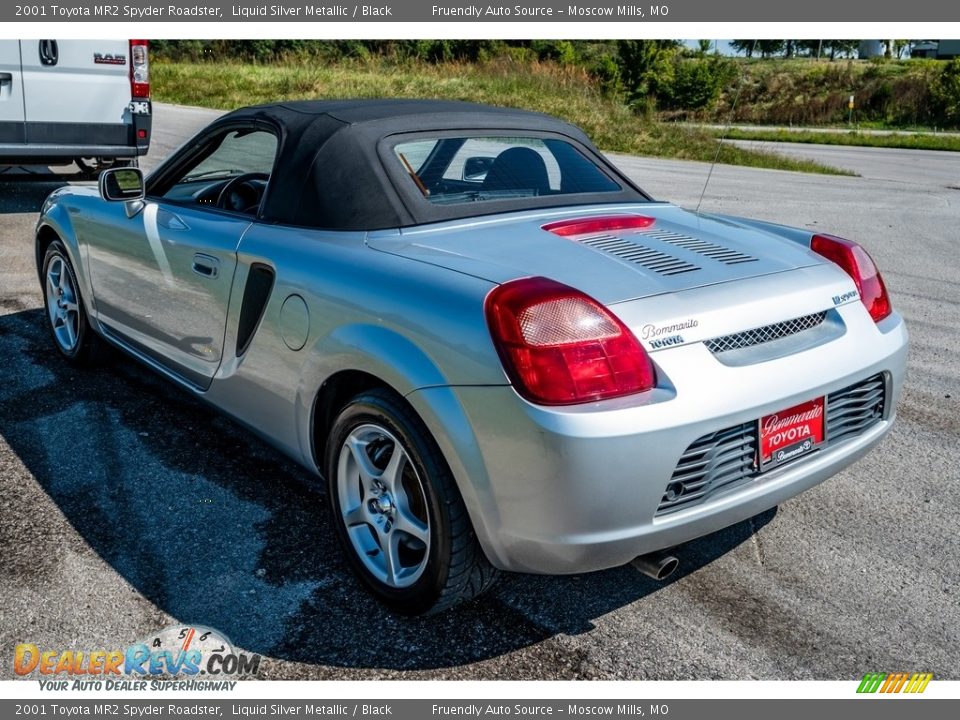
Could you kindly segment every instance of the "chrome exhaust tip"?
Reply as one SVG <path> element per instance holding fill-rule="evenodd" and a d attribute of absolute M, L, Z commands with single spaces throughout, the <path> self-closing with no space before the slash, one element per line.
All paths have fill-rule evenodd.
<path fill-rule="evenodd" d="M 655 580 L 662 581 L 672 575 L 679 565 L 679 560 L 674 556 L 666 552 L 659 551 L 639 556 L 631 560 L 631 565 L 637 570 L 643 574 Z"/>

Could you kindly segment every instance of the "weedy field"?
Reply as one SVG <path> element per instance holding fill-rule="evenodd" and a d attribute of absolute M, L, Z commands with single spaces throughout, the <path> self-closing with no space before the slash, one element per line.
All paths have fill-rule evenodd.
<path fill-rule="evenodd" d="M 594 78 L 581 67 L 550 62 L 515 61 L 508 57 L 476 62 L 454 61 L 436 64 L 417 61 L 398 62 L 376 57 L 329 62 L 300 58 L 278 63 L 155 62 L 151 69 L 156 101 L 223 109 L 279 100 L 356 97 L 407 97 L 461 100 L 521 108 L 559 116 L 583 128 L 602 149 L 639 155 L 695 160 L 756 167 L 831 174 L 851 174 L 817 163 L 723 145 L 718 155 L 718 142 L 712 131 L 659 122 L 636 114 L 619 100 L 604 93 Z"/>

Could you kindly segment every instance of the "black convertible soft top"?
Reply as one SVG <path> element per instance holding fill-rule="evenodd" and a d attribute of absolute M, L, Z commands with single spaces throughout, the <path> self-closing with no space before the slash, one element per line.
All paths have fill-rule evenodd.
<path fill-rule="evenodd" d="M 598 152 L 584 133 L 572 124 L 544 114 L 463 102 L 424 100 L 381 99 L 283 102 L 242 108 L 219 118 L 210 129 L 234 125 L 266 124 L 279 136 L 278 159 L 260 212 L 263 221 L 340 230 L 368 230 L 404 227 L 472 216 L 533 208 L 584 204 L 646 201 L 650 200 Z M 419 193 L 389 148 L 398 136 L 415 139 L 418 133 L 434 134 L 446 131 L 470 131 L 480 135 L 522 131 L 526 135 L 561 138 L 575 146 L 622 186 L 619 192 L 515 198 L 492 202 L 445 205 L 431 204 Z"/>

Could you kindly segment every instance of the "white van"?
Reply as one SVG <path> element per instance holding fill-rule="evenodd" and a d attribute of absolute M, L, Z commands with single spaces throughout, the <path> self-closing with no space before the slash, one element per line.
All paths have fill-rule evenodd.
<path fill-rule="evenodd" d="M 0 165 L 65 165 L 75 161 L 83 172 L 92 173 L 115 164 L 131 164 L 148 150 L 151 134 L 151 114 L 148 49 L 146 40 L 0 40 Z"/>

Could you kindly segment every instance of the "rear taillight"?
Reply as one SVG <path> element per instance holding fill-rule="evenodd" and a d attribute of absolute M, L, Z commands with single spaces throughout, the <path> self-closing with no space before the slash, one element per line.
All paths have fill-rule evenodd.
<path fill-rule="evenodd" d="M 881 276 L 876 266 L 864 248 L 855 242 L 829 235 L 817 234 L 811 239 L 811 249 L 836 264 L 852 278 L 859 292 L 861 301 L 875 322 L 881 321 L 892 313 L 892 306 Z"/>
<path fill-rule="evenodd" d="M 655 385 L 655 372 L 649 357 L 636 338 L 622 322 L 596 301 L 578 290 L 542 277 L 515 280 L 497 287 L 487 296 L 485 310 L 489 329 L 505 369 L 517 392 L 534 403 L 550 405 L 574 404 L 622 396 L 649 390 Z"/>
<path fill-rule="evenodd" d="M 130 40 L 130 55 L 131 59 L 130 70 L 131 96 L 135 98 L 149 98 L 150 94 L 148 40 Z"/>

